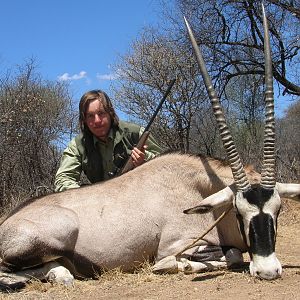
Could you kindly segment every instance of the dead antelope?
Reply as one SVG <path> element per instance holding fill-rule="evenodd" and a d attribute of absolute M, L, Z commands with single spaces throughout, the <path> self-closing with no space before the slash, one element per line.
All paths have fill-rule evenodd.
<path fill-rule="evenodd" d="M 14 210 L 0 225 L 0 285 L 4 288 L 16 288 L 33 278 L 47 279 L 66 284 L 72 284 L 74 278 L 87 278 L 96 276 L 103 271 L 119 267 L 125 271 L 131 271 L 146 259 L 156 263 L 152 269 L 156 272 L 198 272 L 242 262 L 242 252 L 248 251 L 251 257 L 250 270 L 252 275 L 271 280 L 281 275 L 281 266 L 275 255 L 276 223 L 280 207 L 280 196 L 300 199 L 300 185 L 276 183 L 274 171 L 274 140 L 272 104 L 273 100 L 269 73 L 267 77 L 267 117 L 264 167 L 262 176 L 250 169 L 244 171 L 228 130 L 222 116 L 218 117 L 221 134 L 229 157 L 230 167 L 220 161 L 209 158 L 175 154 L 169 154 L 156 158 L 137 168 L 121 176 L 102 183 L 58 193 L 35 199 Z M 226 209 L 235 206 L 217 226 L 188 250 L 183 250 Z M 215 111 L 219 116 L 218 101 L 211 89 L 210 81 L 205 75 Z M 196 212 L 207 213 L 200 216 L 183 214 L 184 210 L 189 213 Z M 271 62 L 267 55 L 266 65 L 270 67 Z"/>

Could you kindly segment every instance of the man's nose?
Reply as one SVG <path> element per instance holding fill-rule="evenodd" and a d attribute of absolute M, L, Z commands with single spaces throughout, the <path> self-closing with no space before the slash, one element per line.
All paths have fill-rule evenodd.
<path fill-rule="evenodd" d="M 101 123 L 102 122 L 102 118 L 97 114 L 95 114 L 94 121 L 96 123 Z"/>

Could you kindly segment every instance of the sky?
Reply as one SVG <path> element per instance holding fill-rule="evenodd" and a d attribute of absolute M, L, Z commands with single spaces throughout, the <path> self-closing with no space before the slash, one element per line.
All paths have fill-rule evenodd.
<path fill-rule="evenodd" d="M 22 65 L 31 58 L 35 59 L 37 70 L 45 80 L 64 80 L 70 82 L 70 90 L 74 100 L 79 100 L 83 93 L 92 89 L 102 89 L 109 93 L 109 88 L 115 77 L 111 66 L 117 62 L 118 56 L 126 53 L 130 48 L 131 43 L 136 39 L 144 27 L 150 25 L 156 26 L 159 22 L 160 10 L 159 0 L 16 0 L 2 0 L 0 12 L 0 32 L 1 36 L 0 53 L 0 68 L 1 73 L 6 70 L 12 69 L 17 65 Z M 277 116 L 283 112 L 287 102 L 281 101 L 279 97 L 275 106 Z M 275 98 L 279 96 L 275 93 Z"/>
<path fill-rule="evenodd" d="M 119 54 L 125 54 L 130 48 L 130 44 L 137 38 L 143 27 L 157 24 L 159 12 L 158 0 L 15 0 L 2 0 L 0 12 L 0 31 L 1 35 L 0 54 L 0 65 L 1 71 L 13 68 L 17 65 L 21 65 L 33 57 L 37 64 L 37 70 L 46 80 L 65 80 L 69 82 L 71 91 L 78 100 L 84 92 L 93 89 L 102 89 L 108 92 L 109 87 L 115 76 L 110 66 L 116 62 Z"/>

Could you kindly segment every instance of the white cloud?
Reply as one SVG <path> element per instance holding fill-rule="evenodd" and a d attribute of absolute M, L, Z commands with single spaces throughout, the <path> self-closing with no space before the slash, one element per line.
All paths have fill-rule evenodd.
<path fill-rule="evenodd" d="M 98 80 L 114 80 L 118 78 L 118 75 L 114 73 L 110 73 L 112 74 L 97 74 L 96 76 Z"/>
<path fill-rule="evenodd" d="M 71 81 L 78 80 L 85 78 L 87 78 L 87 72 L 83 71 L 82 71 L 78 74 L 71 75 L 68 73 L 64 73 L 63 75 L 59 76 L 58 77 L 59 80 L 64 81 L 69 81 L 67 80 Z"/>

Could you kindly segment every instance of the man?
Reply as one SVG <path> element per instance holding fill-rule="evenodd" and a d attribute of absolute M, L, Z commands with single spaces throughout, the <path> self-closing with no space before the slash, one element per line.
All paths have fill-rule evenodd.
<path fill-rule="evenodd" d="M 81 174 L 83 171 L 91 183 L 102 181 L 109 179 L 116 175 L 117 171 L 123 167 L 130 155 L 135 168 L 162 152 L 160 147 L 150 134 L 144 147 L 141 151 L 135 147 L 143 131 L 143 128 L 135 124 L 122 121 L 118 118 L 107 94 L 100 90 L 93 90 L 84 94 L 81 98 L 79 105 L 79 121 L 81 133 L 72 140 L 62 154 L 61 162 L 55 178 L 55 191 L 63 191 L 68 189 L 80 187 L 80 182 Z"/>

